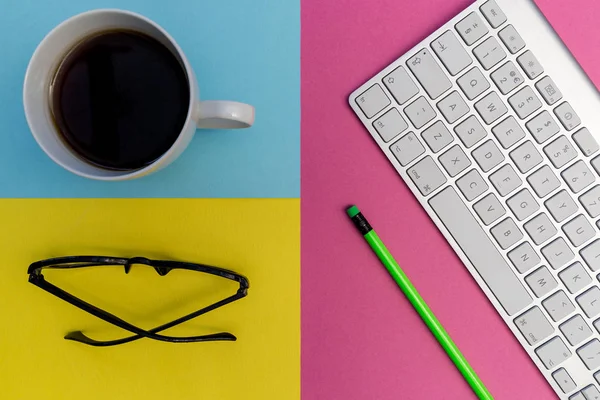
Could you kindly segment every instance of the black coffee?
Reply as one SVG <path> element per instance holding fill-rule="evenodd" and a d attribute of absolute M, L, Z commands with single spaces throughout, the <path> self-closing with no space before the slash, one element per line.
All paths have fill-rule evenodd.
<path fill-rule="evenodd" d="M 59 68 L 51 87 L 51 107 L 55 122 L 64 139 L 81 157 L 99 166 L 110 169 L 127 170 L 140 168 L 150 164 L 162 155 L 172 146 L 182 129 L 189 109 L 190 96 L 187 75 L 177 57 L 160 42 L 146 35 L 131 31 L 110 31 L 87 38 L 77 45 L 67 56 Z"/>

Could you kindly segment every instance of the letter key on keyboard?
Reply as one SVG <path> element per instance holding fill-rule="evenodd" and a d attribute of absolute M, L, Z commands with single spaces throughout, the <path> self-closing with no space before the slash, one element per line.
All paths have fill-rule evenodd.
<path fill-rule="evenodd" d="M 472 100 L 488 89 L 490 85 L 489 81 L 485 78 L 481 72 L 478 67 L 474 67 L 463 75 L 457 80 L 457 83 L 468 99 Z"/>
<path fill-rule="evenodd" d="M 565 190 L 561 190 L 546 201 L 545 204 L 548 209 L 555 220 L 560 223 L 577 212 L 578 206 L 571 197 Z"/>
<path fill-rule="evenodd" d="M 421 84 L 431 99 L 435 99 L 452 87 L 452 84 L 430 53 L 428 49 L 423 49 L 407 61 L 407 65 Z"/>
<path fill-rule="evenodd" d="M 452 236 L 462 251 L 472 264 L 508 315 L 513 315 L 529 305 L 532 299 L 503 257 L 475 219 L 469 210 L 452 187 L 447 187 L 428 201 L 435 213 Z"/>
<path fill-rule="evenodd" d="M 429 127 L 423 131 L 422 136 L 425 141 L 434 153 L 437 153 L 448 145 L 453 142 L 454 138 L 453 137 L 446 126 L 441 121 L 437 121 Z"/>
<path fill-rule="evenodd" d="M 516 247 L 507 254 L 509 258 L 517 270 L 521 273 L 525 273 L 538 264 L 541 260 L 533 248 L 528 242 L 524 242 Z"/>
<path fill-rule="evenodd" d="M 507 113 L 507 109 L 504 103 L 500 98 L 496 92 L 490 92 L 484 97 L 480 100 L 474 105 L 479 114 L 482 118 L 486 124 L 491 124 L 502 116 Z"/>
<path fill-rule="evenodd" d="M 588 318 L 595 318 L 600 312 L 600 289 L 596 286 L 594 286 L 577 297 L 576 300 Z"/>
<path fill-rule="evenodd" d="M 556 270 L 562 267 L 572 260 L 575 256 L 573 252 L 562 237 L 559 237 L 544 247 L 540 250 L 552 268 Z"/>
<path fill-rule="evenodd" d="M 523 138 L 525 137 L 525 133 L 517 122 L 514 117 L 510 116 L 505 119 L 492 128 L 492 131 L 494 135 L 499 141 L 503 148 L 507 149 L 511 147 Z"/>

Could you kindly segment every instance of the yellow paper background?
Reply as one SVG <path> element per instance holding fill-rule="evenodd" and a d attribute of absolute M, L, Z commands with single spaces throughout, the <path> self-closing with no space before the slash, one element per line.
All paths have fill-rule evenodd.
<path fill-rule="evenodd" d="M 0 202 L 0 399 L 225 399 L 300 399 L 300 201 L 296 199 L 5 199 Z M 61 339 L 66 332 L 80 329 L 95 339 L 118 338 L 129 334 L 84 312 L 27 282 L 26 268 L 32 261 L 64 255 L 88 255 L 139 256 L 204 263 L 231 269 L 248 277 L 251 285 L 247 297 L 162 333 L 174 335 L 194 335 L 226 331 L 236 334 L 238 341 L 189 344 L 171 344 L 145 339 L 110 348 L 96 348 Z M 171 273 L 163 278 L 147 267 L 134 266 L 128 276 L 119 268 L 89 268 L 84 271 L 50 271 L 44 274 L 47 280 L 133 323 L 148 329 L 234 293 L 238 286 L 221 279 Z"/>

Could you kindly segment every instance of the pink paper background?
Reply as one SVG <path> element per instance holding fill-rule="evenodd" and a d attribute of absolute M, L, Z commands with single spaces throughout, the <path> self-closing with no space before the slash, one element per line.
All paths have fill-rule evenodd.
<path fill-rule="evenodd" d="M 349 108 L 346 99 L 351 91 L 471 3 L 467 0 L 427 0 L 413 1 L 391 0 L 302 0 L 302 376 L 302 400 L 415 399 L 470 399 L 475 397 L 447 357 L 345 216 L 344 208 L 355 202 L 365 213 L 496 399 L 554 399 L 553 392 L 481 291 Z M 599 21 L 600 4 L 592 0 L 537 0 L 538 4 L 596 83 L 600 83 Z"/>

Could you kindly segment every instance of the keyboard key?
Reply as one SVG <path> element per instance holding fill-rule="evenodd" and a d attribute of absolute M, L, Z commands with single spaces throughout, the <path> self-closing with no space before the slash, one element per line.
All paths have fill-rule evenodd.
<path fill-rule="evenodd" d="M 600 366 L 600 342 L 598 339 L 594 339 L 589 342 L 577 350 L 577 353 L 586 366 L 590 370 L 594 370 Z"/>
<path fill-rule="evenodd" d="M 416 185 L 423 196 L 427 196 L 441 186 L 447 181 L 446 178 L 434 161 L 431 156 L 427 156 L 420 161 L 408 170 L 408 174 L 415 185 Z"/>
<path fill-rule="evenodd" d="M 425 152 L 425 149 L 413 132 L 409 132 L 409 133 L 405 135 L 396 142 L 390 146 L 390 149 L 398 161 L 402 166 L 406 166 L 417 158 L 417 157 Z"/>
<path fill-rule="evenodd" d="M 503 148 L 507 149 L 511 147 L 523 138 L 525 137 L 525 133 L 514 117 L 510 116 L 492 128 L 492 131 L 494 135 L 501 144 Z"/>
<path fill-rule="evenodd" d="M 553 276 L 546 267 L 541 267 L 529 275 L 525 277 L 525 280 L 537 298 L 543 297 L 557 287 L 558 283 L 556 281 Z"/>
<path fill-rule="evenodd" d="M 510 158 L 511 158 L 521 173 L 526 173 L 538 165 L 544 160 L 536 148 L 531 141 L 526 141 L 518 147 L 509 153 Z"/>
<path fill-rule="evenodd" d="M 408 117 L 415 127 L 415 128 L 419 129 L 435 118 L 436 114 L 434 110 L 426 99 L 422 95 L 420 97 L 406 107 L 405 107 L 404 111 Z"/>
<path fill-rule="evenodd" d="M 357 104 L 361 109 L 367 118 L 371 118 L 377 114 L 390 104 L 391 102 L 381 87 L 377 83 L 368 89 L 360 95 L 355 100 Z"/>
<path fill-rule="evenodd" d="M 569 397 L 569 400 L 588 400 L 585 397 L 582 392 L 579 392 Z"/>
<path fill-rule="evenodd" d="M 517 87 L 523 83 L 524 79 L 512 61 L 509 61 L 503 65 L 491 74 L 491 78 L 494 82 L 502 94 L 506 94 L 511 92 Z"/>
<path fill-rule="evenodd" d="M 511 165 L 506 164 L 495 172 L 489 176 L 490 180 L 498 192 L 501 196 L 505 196 L 517 189 L 522 183 L 521 179 L 517 175 Z"/>
<path fill-rule="evenodd" d="M 596 286 L 594 286 L 576 298 L 577 303 L 578 303 L 588 318 L 593 318 L 600 314 L 600 289 Z"/>
<path fill-rule="evenodd" d="M 490 37 L 476 47 L 474 48 L 473 52 L 475 56 L 481 64 L 486 71 L 490 69 L 506 58 L 506 53 L 498 42 L 494 37 Z"/>
<path fill-rule="evenodd" d="M 559 326 L 559 328 L 569 343 L 573 346 L 577 345 L 592 335 L 592 331 L 581 316 L 582 315 L 576 315 L 565 322 Z"/>
<path fill-rule="evenodd" d="M 577 193 L 584 189 L 590 185 L 595 181 L 595 177 L 583 161 L 580 160 L 575 163 L 562 172 L 561 175 L 567 184 L 574 193 Z"/>
<path fill-rule="evenodd" d="M 527 51 L 517 58 L 517 61 L 523 69 L 526 74 L 529 78 L 533 80 L 539 76 L 544 72 L 543 68 L 531 51 L 527 50 Z"/>
<path fill-rule="evenodd" d="M 572 198 L 565 190 L 561 190 L 545 202 L 546 206 L 555 220 L 560 223 L 577 212 L 578 207 Z"/>
<path fill-rule="evenodd" d="M 502 249 L 506 249 L 518 242 L 523 238 L 523 234 L 512 219 L 513 218 L 507 218 L 492 228 L 490 231 Z"/>
<path fill-rule="evenodd" d="M 562 237 L 559 237 L 551 242 L 540 250 L 552 268 L 556 270 L 561 268 L 573 259 L 575 255 L 570 247 Z"/>
<path fill-rule="evenodd" d="M 519 192 L 507 200 L 507 205 L 512 211 L 516 218 L 520 221 L 524 220 L 538 211 L 540 207 L 529 190 L 528 189 L 524 189 Z"/>
<path fill-rule="evenodd" d="M 459 86 L 469 100 L 472 100 L 488 89 L 490 85 L 489 81 L 484 77 L 478 67 L 474 67 L 458 79 L 457 82 Z"/>
<path fill-rule="evenodd" d="M 554 321 L 559 321 L 561 320 L 575 311 L 575 308 L 567 296 L 563 291 L 559 291 L 554 294 L 542 302 L 542 304 L 550 316 Z"/>
<path fill-rule="evenodd" d="M 472 152 L 473 157 L 483 171 L 484 172 L 488 172 L 503 161 L 504 161 L 504 156 L 497 146 L 492 140 L 488 140 Z"/>
<path fill-rule="evenodd" d="M 600 392 L 595 386 L 591 385 L 582 390 L 582 392 L 587 400 L 600 400 Z"/>
<path fill-rule="evenodd" d="M 532 301 L 531 297 L 504 258 L 493 243 L 456 192 L 452 186 L 445 188 L 429 200 L 430 206 L 481 277 L 508 315 L 513 315 L 527 307 Z"/>
<path fill-rule="evenodd" d="M 587 128 L 583 128 L 578 131 L 574 133 L 572 137 L 575 142 L 584 155 L 589 156 L 597 152 L 600 148 L 598 144 L 591 134 Z"/>
<path fill-rule="evenodd" d="M 447 96 L 436 104 L 438 108 L 450 125 L 455 122 L 463 116 L 469 112 L 469 107 L 462 98 L 457 91 L 453 91 Z"/>
<path fill-rule="evenodd" d="M 565 233 L 573 245 L 577 247 L 594 237 L 595 233 L 593 228 L 586 218 L 581 214 L 565 224 L 562 228 Z"/>
<path fill-rule="evenodd" d="M 488 30 L 485 24 L 481 19 L 477 13 L 472 12 L 454 26 L 460 35 L 467 45 L 470 45 L 474 43 L 486 34 Z"/>
<path fill-rule="evenodd" d="M 402 105 L 417 94 L 419 90 L 404 68 L 405 67 L 399 66 L 393 71 L 391 73 L 384 77 L 383 82 L 398 104 Z"/>
<path fill-rule="evenodd" d="M 454 139 L 452 135 L 441 121 L 437 121 L 429 127 L 422 132 L 422 136 L 424 140 L 433 152 L 437 153 L 451 143 Z"/>
<path fill-rule="evenodd" d="M 508 26 L 501 30 L 498 35 L 511 54 L 515 54 L 525 46 L 525 43 L 514 27 L 512 25 L 508 25 Z"/>
<path fill-rule="evenodd" d="M 566 370 L 564 368 L 560 368 L 552 374 L 554 379 L 564 393 L 568 393 L 576 389 L 577 386 Z"/>
<path fill-rule="evenodd" d="M 556 189 L 560 186 L 560 182 L 549 167 L 545 165 L 527 177 L 527 180 L 533 189 L 536 193 L 538 197 L 542 198 L 546 196 Z"/>
<path fill-rule="evenodd" d="M 537 89 L 544 99 L 548 105 L 552 105 L 558 101 L 562 98 L 562 94 L 556 85 L 550 77 L 546 76 L 537 82 L 535 85 Z"/>
<path fill-rule="evenodd" d="M 516 113 L 521 119 L 527 118 L 528 116 L 532 114 L 542 106 L 541 102 L 532 89 L 528 86 L 526 86 L 507 100 Z"/>
<path fill-rule="evenodd" d="M 480 7 L 482 13 L 492 27 L 496 28 L 501 25 L 506 21 L 506 16 L 498 6 L 494 0 L 490 0 Z"/>
<path fill-rule="evenodd" d="M 514 322 L 517 327 L 529 344 L 532 345 L 536 344 L 542 341 L 553 333 L 554 329 L 537 305 L 515 319 Z"/>
<path fill-rule="evenodd" d="M 462 122 L 455 127 L 454 130 L 457 135 L 463 143 L 466 148 L 470 148 L 484 138 L 487 134 L 486 130 L 475 116 L 470 116 Z"/>
<path fill-rule="evenodd" d="M 590 217 L 594 218 L 600 215 L 600 186 L 596 186 L 591 189 L 581 196 L 580 195 L 579 200 L 583 206 Z"/>
<path fill-rule="evenodd" d="M 485 225 L 488 225 L 495 221 L 505 214 L 506 210 L 493 193 L 490 193 L 474 204 L 473 208 Z"/>
<path fill-rule="evenodd" d="M 590 283 L 591 283 L 591 279 L 580 262 L 576 262 L 559 273 L 559 277 L 569 291 L 569 292 L 574 293 L 578 292 Z"/>
<path fill-rule="evenodd" d="M 457 74 L 473 62 L 471 58 L 457 38 L 451 31 L 447 31 L 431 43 L 431 46 L 433 50 L 440 59 L 442 63 L 450 73 L 453 76 Z"/>
<path fill-rule="evenodd" d="M 556 169 L 557 168 L 561 168 L 577 156 L 577 152 L 574 147 L 565 136 L 561 136 L 555 140 L 551 143 L 544 147 L 544 151 Z"/>
<path fill-rule="evenodd" d="M 593 167 L 598 174 L 600 174 L 600 156 L 598 156 L 593 159 L 592 159 L 591 163 Z"/>
<path fill-rule="evenodd" d="M 557 229 L 545 213 L 541 213 L 524 224 L 524 228 L 531 238 L 536 245 L 539 245 L 545 242 L 554 236 L 557 232 Z"/>
<path fill-rule="evenodd" d="M 374 128 L 376 129 L 380 136 L 385 142 L 389 142 L 397 136 L 408 128 L 408 125 L 402 117 L 396 108 L 392 108 L 376 120 L 373 124 Z"/>
<path fill-rule="evenodd" d="M 528 242 L 524 242 L 508 253 L 509 258 L 517 270 L 521 273 L 525 273 L 538 264 L 541 260 L 540 258 L 532 247 Z"/>
<path fill-rule="evenodd" d="M 556 122 L 552 117 L 547 111 L 544 111 L 539 114 L 526 123 L 526 127 L 533 136 L 538 143 L 542 144 L 560 131 L 560 128 Z"/>
<path fill-rule="evenodd" d="M 474 105 L 479 114 L 487 125 L 491 124 L 498 119 L 508 111 L 505 105 L 500 98 L 496 92 L 490 92 L 484 97 L 476 103 Z"/>
<path fill-rule="evenodd" d="M 412 72 L 423 87 L 431 99 L 435 99 L 452 87 L 452 84 L 428 50 L 424 48 L 407 61 L 407 65 Z"/>
<path fill-rule="evenodd" d="M 587 246 L 580 251 L 580 255 L 581 255 L 584 261 L 591 271 L 595 272 L 600 270 L 600 239 L 597 239 Z"/>
<path fill-rule="evenodd" d="M 580 125 L 581 121 L 579 117 L 572 108 L 569 103 L 564 102 L 553 110 L 554 112 L 565 129 L 569 131 Z"/>
<path fill-rule="evenodd" d="M 462 149 L 459 145 L 454 145 L 447 151 L 439 157 L 440 162 L 445 169 L 452 178 L 457 175 L 471 165 L 471 162 Z"/>
<path fill-rule="evenodd" d="M 483 179 L 479 173 L 479 172 L 473 169 L 464 175 L 456 181 L 458 187 L 468 201 L 475 199 L 488 190 L 488 186 Z"/>
<path fill-rule="evenodd" d="M 543 345 L 537 348 L 535 351 L 538 356 L 547 369 L 552 369 L 570 357 L 572 354 L 566 346 L 560 337 L 554 337 Z"/>

